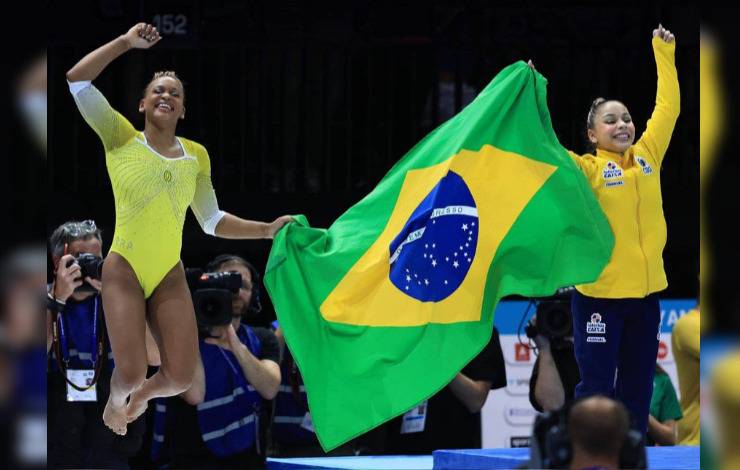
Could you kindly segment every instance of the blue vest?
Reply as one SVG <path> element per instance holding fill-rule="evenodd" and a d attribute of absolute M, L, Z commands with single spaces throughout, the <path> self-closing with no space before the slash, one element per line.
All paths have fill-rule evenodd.
<path fill-rule="evenodd" d="M 262 398 L 256 390 L 248 383 L 236 358 L 231 352 L 200 340 L 199 345 L 204 368 L 206 389 L 204 401 L 197 406 L 198 423 L 204 444 L 217 457 L 227 457 L 253 447 L 257 442 L 257 420 Z M 156 459 L 160 454 L 165 438 L 166 415 L 167 411 L 165 401 L 158 399 L 155 403 L 155 413 L 153 427 L 152 458 Z M 236 334 L 253 355 L 259 358 L 262 350 L 260 340 L 249 327 L 241 325 Z"/>
<path fill-rule="evenodd" d="M 304 445 L 318 443 L 315 433 L 308 430 L 301 426 L 308 410 L 307 399 L 304 383 L 287 347 L 284 351 L 285 356 L 281 364 L 281 383 L 278 393 L 275 398 L 275 409 L 272 430 L 273 438 L 279 443 L 290 445 Z M 290 378 L 292 373 L 297 376 L 295 382 L 298 387 L 298 394 L 294 393 Z"/>
<path fill-rule="evenodd" d="M 67 303 L 64 312 L 60 314 L 64 329 L 64 336 L 69 359 L 68 368 L 73 369 L 93 369 L 92 352 L 97 349 L 97 338 L 95 338 L 93 327 L 94 323 L 93 318 L 95 314 L 97 303 L 97 329 L 102 335 L 104 318 L 102 312 L 102 300 L 100 295 L 94 295 L 80 302 L 76 302 L 70 298 Z M 107 360 L 109 371 L 113 366 L 113 357 L 107 337 L 105 337 L 105 347 L 107 358 L 99 358 L 99 360 Z M 58 371 L 58 366 L 56 362 L 54 348 L 49 352 L 54 358 L 51 362 L 52 371 Z M 62 349 L 64 355 L 64 343 Z"/>

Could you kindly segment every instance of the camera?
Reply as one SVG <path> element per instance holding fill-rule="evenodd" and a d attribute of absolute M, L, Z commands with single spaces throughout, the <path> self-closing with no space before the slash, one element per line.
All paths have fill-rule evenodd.
<path fill-rule="evenodd" d="M 573 327 L 570 300 L 570 295 L 574 289 L 571 287 L 559 289 L 555 295 L 543 299 L 538 303 L 536 311 L 536 326 L 531 319 L 525 329 L 527 337 L 533 338 L 539 334 L 549 339 L 554 348 L 566 346 L 565 338 L 573 335 Z"/>
<path fill-rule="evenodd" d="M 242 285 L 242 276 L 237 271 L 204 273 L 201 269 L 186 269 L 187 282 L 191 292 L 199 330 L 202 334 L 206 334 L 212 327 L 228 325 L 232 319 L 232 298 Z"/>
<path fill-rule="evenodd" d="M 70 267 L 71 265 L 77 263 L 80 267 L 80 274 L 83 280 L 87 277 L 97 280 L 100 280 L 102 276 L 102 268 L 104 260 L 102 258 L 90 253 L 81 253 L 76 258 L 71 260 L 67 263 L 66 267 Z M 96 289 L 86 282 L 83 282 L 80 286 L 75 289 L 75 292 L 97 292 Z"/>

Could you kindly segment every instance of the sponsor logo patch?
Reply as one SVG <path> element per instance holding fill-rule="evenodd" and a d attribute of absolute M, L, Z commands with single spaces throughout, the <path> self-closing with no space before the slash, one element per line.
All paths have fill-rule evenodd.
<path fill-rule="evenodd" d="M 623 176 L 623 172 L 620 166 L 614 162 L 608 161 L 603 171 L 603 179 L 609 179 L 620 178 Z"/>
<path fill-rule="evenodd" d="M 652 168 L 649 164 L 644 158 L 640 156 L 636 156 L 635 159 L 642 171 L 645 175 L 649 175 L 653 173 L 653 169 Z"/>
<path fill-rule="evenodd" d="M 592 313 L 590 321 L 586 325 L 586 331 L 588 335 L 595 334 L 605 334 L 606 325 L 601 321 L 602 317 L 599 313 Z"/>

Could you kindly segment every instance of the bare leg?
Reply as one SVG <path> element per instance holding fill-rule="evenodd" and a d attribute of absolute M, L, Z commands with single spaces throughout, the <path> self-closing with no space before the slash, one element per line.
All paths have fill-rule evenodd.
<path fill-rule="evenodd" d="M 143 291 L 133 270 L 127 261 L 113 251 L 106 257 L 102 275 L 102 297 L 107 331 L 116 364 L 111 377 L 110 394 L 103 415 L 104 423 L 114 432 L 121 435 L 126 434 L 126 401 L 130 394 L 139 387 L 146 377 L 147 361 L 145 339 L 146 315 L 146 306 Z"/>
<path fill-rule="evenodd" d="M 193 305 L 182 264 L 178 263 L 165 277 L 148 300 L 148 322 L 160 351 L 161 365 L 159 371 L 143 383 L 141 387 L 132 394 L 127 409 L 128 421 L 133 421 L 144 412 L 150 399 L 177 395 L 187 390 L 191 385 L 199 356 L 197 329 Z"/>

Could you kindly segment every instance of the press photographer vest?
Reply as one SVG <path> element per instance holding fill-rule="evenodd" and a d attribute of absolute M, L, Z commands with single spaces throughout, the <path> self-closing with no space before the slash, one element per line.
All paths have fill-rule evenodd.
<path fill-rule="evenodd" d="M 206 392 L 203 403 L 197 405 L 199 426 L 204 443 L 216 456 L 225 457 L 245 450 L 255 445 L 258 414 L 262 398 L 247 381 L 235 356 L 231 352 L 200 341 L 200 351 L 205 370 Z M 241 325 L 236 334 L 255 357 L 260 357 L 262 348 L 259 339 L 250 328 Z"/>
<path fill-rule="evenodd" d="M 63 359 L 68 360 L 68 368 L 73 369 L 94 369 L 93 352 L 97 346 L 97 339 L 93 329 L 94 323 L 93 319 L 95 314 L 98 313 L 98 323 L 103 322 L 102 307 L 102 300 L 98 294 L 79 302 L 69 298 L 63 312 L 59 314 L 63 317 L 64 336 L 63 355 Z M 106 337 L 105 344 L 107 359 L 108 370 L 112 370 L 113 364 L 113 355 Z M 56 372 L 60 369 L 56 362 L 54 347 L 50 353 L 53 360 L 49 361 L 49 369 Z M 101 324 L 97 325 L 98 334 L 105 334 Z M 97 303 L 98 312 L 95 311 L 96 299 Z"/>
<path fill-rule="evenodd" d="M 248 383 L 236 358 L 230 351 L 199 341 L 200 352 L 204 367 L 206 391 L 204 401 L 197 406 L 197 418 L 203 443 L 217 457 L 224 458 L 249 449 L 257 443 L 258 415 L 262 399 L 255 389 Z M 156 459 L 160 456 L 165 439 L 167 406 L 165 400 L 156 398 L 153 428 L 152 458 Z M 241 325 L 237 331 L 237 336 L 255 357 L 260 357 L 262 350 L 261 342 L 250 328 Z"/>

